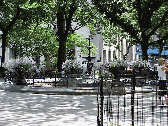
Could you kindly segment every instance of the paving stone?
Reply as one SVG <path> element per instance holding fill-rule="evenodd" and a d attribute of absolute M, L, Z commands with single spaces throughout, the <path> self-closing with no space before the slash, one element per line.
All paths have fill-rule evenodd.
<path fill-rule="evenodd" d="M 0 120 L 1 124 L 0 125 L 5 126 L 11 125 L 12 126 L 47 126 L 45 125 L 54 126 L 67 126 L 71 125 L 75 126 L 83 124 L 90 126 L 97 126 L 97 100 L 96 102 L 97 96 L 95 95 L 63 95 L 58 95 L 36 94 L 28 93 L 12 92 L 0 90 L 0 113 L 1 117 Z"/>

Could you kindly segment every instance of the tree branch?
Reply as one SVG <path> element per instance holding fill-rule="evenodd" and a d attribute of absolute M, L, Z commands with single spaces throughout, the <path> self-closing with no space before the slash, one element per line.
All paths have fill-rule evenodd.
<path fill-rule="evenodd" d="M 18 5 L 17 7 L 17 12 L 15 16 L 14 16 L 12 20 L 6 28 L 5 30 L 8 31 L 10 30 L 18 18 L 19 16 L 20 11 L 20 7 Z"/>
<path fill-rule="evenodd" d="M 120 17 L 116 14 L 118 14 L 117 10 L 113 11 L 114 12 L 109 12 L 107 9 L 107 7 L 104 7 L 99 1 L 95 0 L 94 0 L 94 4 L 98 7 L 99 11 L 103 14 L 105 13 L 108 18 L 109 19 L 111 23 L 115 23 L 122 27 L 126 32 L 130 34 L 133 38 L 137 40 L 137 42 L 140 42 L 140 40 L 137 35 L 138 35 L 138 32 L 129 22 L 125 23 L 124 20 L 120 19 Z M 114 4 L 113 6 L 115 6 Z"/>
<path fill-rule="evenodd" d="M 81 25 L 80 27 L 77 26 L 73 29 L 75 30 L 73 31 L 78 30 L 86 25 Z M 88 22 L 92 17 L 91 15 L 86 22 Z M 97 14 L 98 11 L 94 13 L 93 16 Z"/>
<path fill-rule="evenodd" d="M 137 0 L 137 4 L 138 8 L 137 7 L 138 15 L 138 23 L 141 24 L 142 22 L 141 18 L 142 14 L 141 16 L 141 9 L 142 11 L 141 6 L 140 0 Z"/>
<path fill-rule="evenodd" d="M 161 37 L 163 38 L 156 41 L 154 41 L 148 44 L 150 46 L 157 43 L 164 41 L 162 40 L 167 40 L 168 38 L 168 33 L 166 34 L 164 35 L 166 36 Z"/>
<path fill-rule="evenodd" d="M 115 23 L 122 27 L 122 28 L 134 38 L 138 41 L 140 41 L 140 40 L 137 35 L 138 34 L 138 30 L 137 32 L 132 25 L 128 23 L 124 23 L 124 20 L 118 18 L 120 17 L 116 15 L 112 15 L 112 13 L 108 13 L 106 10 L 105 12 L 108 18 L 110 18 L 110 22 L 113 23 Z"/>
<path fill-rule="evenodd" d="M 158 28 L 165 22 L 166 22 L 165 19 L 166 18 L 168 14 L 168 9 L 163 16 L 161 22 L 157 25 L 156 26 L 147 36 L 148 38 L 153 35 Z"/>
<path fill-rule="evenodd" d="M 0 21 L 0 29 L 3 31 L 5 31 L 5 29 L 2 25 Z"/>
<path fill-rule="evenodd" d="M 66 21 L 66 32 L 64 33 L 68 34 L 68 32 L 70 29 L 72 17 L 75 12 L 77 9 L 77 5 L 74 4 L 76 3 L 73 3 L 70 8 L 69 13 L 69 15 Z"/>

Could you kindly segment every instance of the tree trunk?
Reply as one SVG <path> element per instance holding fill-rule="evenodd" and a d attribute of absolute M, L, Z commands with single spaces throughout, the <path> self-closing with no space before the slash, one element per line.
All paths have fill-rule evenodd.
<path fill-rule="evenodd" d="M 40 66 L 40 56 L 36 56 L 36 61 L 35 59 L 36 63 L 36 66 Z"/>
<path fill-rule="evenodd" d="M 142 56 L 142 60 L 148 60 L 148 56 L 147 52 L 148 48 L 148 41 L 143 41 L 145 42 L 141 42 Z"/>
<path fill-rule="evenodd" d="M 58 55 L 58 59 L 57 68 L 59 72 L 62 71 L 62 64 L 66 59 L 66 42 L 68 34 L 65 33 L 65 19 L 64 12 L 61 10 L 64 8 L 60 8 L 60 10 L 57 14 L 57 20 L 58 34 L 57 32 L 59 39 L 58 37 L 59 44 Z"/>
<path fill-rule="evenodd" d="M 48 71 L 52 70 L 51 69 L 51 64 L 50 59 L 46 54 L 45 57 L 47 70 Z"/>
<path fill-rule="evenodd" d="M 59 44 L 58 57 L 58 59 L 57 68 L 59 72 L 62 71 L 62 65 L 63 63 L 66 59 L 66 42 L 68 35 L 70 31 L 71 25 L 72 17 L 75 12 L 77 8 L 77 6 L 75 2 L 73 1 L 72 5 L 70 7 L 69 14 L 66 14 L 65 10 L 64 12 L 65 8 L 66 7 L 60 6 L 59 10 L 57 14 L 57 22 L 58 32 L 57 32 Z M 65 24 L 65 20 L 66 22 L 66 27 Z"/>
<path fill-rule="evenodd" d="M 159 59 L 161 56 L 161 54 L 163 50 L 163 45 L 165 44 L 161 42 L 163 41 L 160 41 L 158 42 L 159 46 Z M 161 38 L 159 37 L 158 37 L 159 39 Z"/>
<path fill-rule="evenodd" d="M 59 41 L 59 45 L 58 54 L 58 62 L 57 67 L 59 72 L 62 71 L 62 65 L 64 61 L 65 63 L 66 57 L 66 41 L 62 40 L 63 41 Z"/>
<path fill-rule="evenodd" d="M 3 32 L 2 37 L 2 52 L 1 63 L 1 67 L 2 65 L 5 61 L 5 57 L 6 45 L 6 39 L 7 33 Z"/>
<path fill-rule="evenodd" d="M 161 56 L 161 54 L 163 50 L 163 46 L 160 45 L 159 48 L 159 59 Z"/>

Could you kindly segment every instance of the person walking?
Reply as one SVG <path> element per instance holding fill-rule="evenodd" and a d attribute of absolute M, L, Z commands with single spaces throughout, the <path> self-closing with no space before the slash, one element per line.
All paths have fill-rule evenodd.
<path fill-rule="evenodd" d="M 167 96 L 167 87 L 166 83 L 167 79 L 166 76 L 166 72 L 168 69 L 166 66 L 167 64 L 164 58 L 159 58 L 158 61 L 158 68 L 157 66 L 158 75 L 159 79 L 158 77 L 159 83 L 159 90 L 161 91 L 158 92 L 159 104 L 162 104 L 163 106 L 163 102 L 161 101 L 161 97 L 165 96 L 165 99 L 168 99 L 167 98 L 166 94 Z M 167 106 L 168 105 L 167 100 L 166 101 Z"/>

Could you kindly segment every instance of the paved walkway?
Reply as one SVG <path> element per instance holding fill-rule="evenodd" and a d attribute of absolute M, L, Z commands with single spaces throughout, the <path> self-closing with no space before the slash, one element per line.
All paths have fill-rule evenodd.
<path fill-rule="evenodd" d="M 65 125 L 72 126 L 82 125 L 89 126 L 97 126 L 97 95 L 57 95 L 57 93 L 52 93 L 51 90 L 69 90 L 70 93 L 74 88 L 54 88 L 34 87 L 34 89 L 41 91 L 45 91 L 50 90 L 50 93 L 43 94 L 36 94 L 40 92 L 29 92 L 25 91 L 25 93 L 0 90 L 0 116 L 1 114 L 0 122 L 0 126 L 45 126 L 67 126 Z M 135 126 L 168 126 L 168 110 L 167 106 L 158 106 L 156 100 L 156 92 L 147 92 L 155 89 L 155 85 L 154 87 L 148 86 L 143 87 L 136 87 L 135 91 L 140 93 L 135 93 L 134 108 L 134 112 Z M 132 119 L 131 112 L 131 94 L 124 95 L 111 95 L 110 98 L 107 96 L 105 96 L 104 101 L 104 126 L 110 126 L 110 122 L 113 123 L 113 126 L 118 126 L 118 124 L 122 126 L 131 126 Z M 112 103 L 108 105 L 111 105 L 111 113 L 108 113 L 107 109 L 107 98 Z M 82 89 L 86 89 L 88 90 L 80 90 L 83 88 L 75 88 L 79 91 L 83 92 L 88 91 L 93 91 L 90 87 L 87 89 L 86 87 Z M 140 91 L 148 91 L 141 94 Z M 129 88 L 125 89 L 129 92 L 130 90 Z M 1 84 L 2 84 L 1 78 L 0 80 Z"/>
<path fill-rule="evenodd" d="M 28 93 L 14 92 L 0 90 L 0 126 L 77 126 L 81 125 L 90 126 L 97 126 L 97 95 L 65 95 L 37 94 L 26 92 Z M 143 95 L 143 99 L 141 94 L 134 94 L 136 99 L 137 96 L 141 98 L 138 102 L 138 108 L 137 105 L 137 100 L 135 99 L 135 116 L 135 126 L 167 126 L 168 122 L 167 111 L 167 107 L 159 107 L 159 106 L 154 107 L 154 111 L 154 115 L 152 117 L 152 100 L 155 101 L 153 94 L 156 95 L 152 93 L 148 93 Z M 118 97 L 117 95 L 113 95 L 110 99 L 112 103 L 112 116 L 107 110 L 107 102 L 108 96 L 105 96 L 104 103 L 104 126 L 110 126 L 110 122 L 112 122 L 114 126 L 118 124 L 122 126 L 131 126 L 131 106 L 130 102 L 131 94 L 128 94 L 125 96 L 126 100 L 126 105 L 124 108 L 124 95 Z M 117 117 L 119 117 L 119 124 L 117 121 Z M 144 102 L 142 106 L 142 101 Z M 154 101 L 154 106 L 156 105 Z M 117 108 L 119 104 L 119 109 Z M 136 120 L 138 116 L 138 121 Z M 153 123 L 151 122 L 153 118 Z"/>
<path fill-rule="evenodd" d="M 0 126 L 77 126 L 81 125 L 90 126 L 97 126 L 97 96 L 95 95 L 57 95 L 50 92 L 51 93 L 40 94 L 29 92 L 21 93 L 23 92 L 11 92 L 7 89 L 6 91 L 1 89 L 0 92 Z M 40 90 L 41 89 L 47 90 L 52 89 L 52 90 L 57 89 L 58 91 L 62 88 L 54 88 L 34 87 Z M 4 80 L 0 79 L 0 83 L 2 84 Z M 107 125 L 106 120 L 103 124 Z"/>
<path fill-rule="evenodd" d="M 26 93 L 12 92 L 0 90 L 0 126 L 77 126 L 81 125 L 90 126 L 96 126 L 97 124 L 96 120 L 97 116 L 96 97 L 95 95 L 79 95 L 81 96 L 73 95 L 54 95 L 38 94 Z"/>

